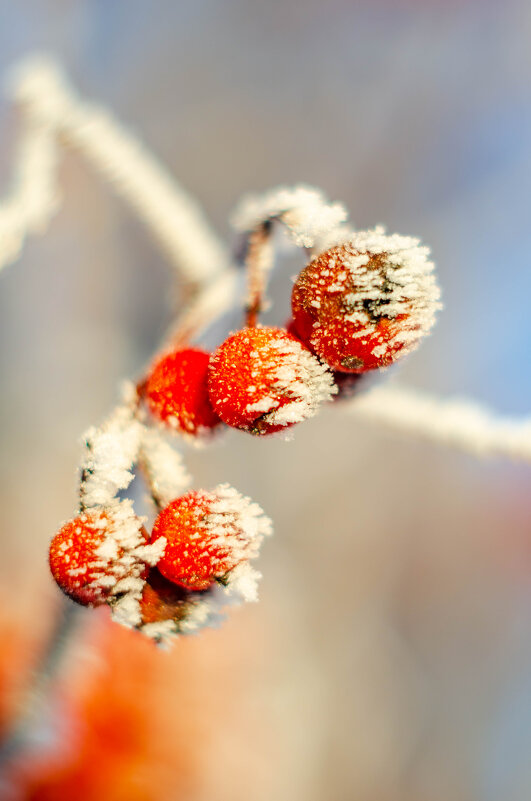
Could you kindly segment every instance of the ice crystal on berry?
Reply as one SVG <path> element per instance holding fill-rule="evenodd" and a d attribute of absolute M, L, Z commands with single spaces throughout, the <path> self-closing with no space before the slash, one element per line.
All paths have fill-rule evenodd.
<path fill-rule="evenodd" d="M 131 581 L 141 588 L 147 565 L 157 563 L 164 543 L 153 546 L 147 543 L 147 537 L 141 521 L 133 512 L 131 502 L 126 500 L 101 509 L 83 513 L 65 524 L 54 537 L 50 546 L 50 568 L 55 579 L 64 592 L 80 603 L 98 605 L 111 597 L 129 593 L 131 589 Z"/>
<path fill-rule="evenodd" d="M 418 239 L 396 235 L 386 236 L 382 227 L 354 234 L 347 243 L 333 247 L 313 259 L 297 278 L 292 295 L 292 307 L 295 329 L 299 337 L 335 370 L 356 373 L 388 365 L 415 348 L 423 336 L 429 332 L 434 323 L 440 295 L 433 273 L 433 264 L 428 258 L 430 249 L 420 246 Z"/>
<path fill-rule="evenodd" d="M 212 586 L 215 580 L 221 580 L 241 562 L 256 558 L 263 538 L 271 532 L 271 523 L 259 506 L 240 494 L 228 485 L 224 484 L 217 487 L 213 492 L 195 491 L 176 499 L 161 511 L 154 525 L 150 542 L 156 543 L 162 536 L 166 541 L 164 552 L 157 565 L 159 572 L 167 579 L 192 590 L 205 590 Z"/>
<path fill-rule="evenodd" d="M 140 463 L 145 473 L 151 493 L 158 506 L 165 506 L 173 499 L 184 493 L 190 485 L 192 479 L 185 467 L 182 456 L 168 443 L 157 429 L 145 428 L 142 433 L 139 457 Z"/>
<path fill-rule="evenodd" d="M 244 328 L 231 335 L 212 356 L 209 371 L 209 391 L 216 412 L 227 424 L 259 435 L 276 432 L 315 415 L 322 403 L 330 399 L 335 390 L 332 377 L 328 369 L 295 338 L 282 329 L 268 327 Z"/>

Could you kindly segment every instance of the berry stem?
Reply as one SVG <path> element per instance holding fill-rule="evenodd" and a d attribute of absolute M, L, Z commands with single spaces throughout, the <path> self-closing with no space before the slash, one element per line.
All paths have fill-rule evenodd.
<path fill-rule="evenodd" d="M 136 466 L 136 467 L 148 489 L 150 497 L 157 511 L 158 512 L 164 508 L 165 504 L 164 500 L 160 497 L 155 487 L 155 478 L 151 473 L 145 460 L 141 454 Z"/>
<path fill-rule="evenodd" d="M 265 292 L 268 278 L 274 264 L 274 256 L 271 238 L 272 221 L 268 220 L 259 225 L 249 234 L 245 256 L 245 265 L 247 272 L 248 288 L 246 308 L 246 326 L 252 328 L 256 327 L 259 315 L 263 308 Z"/>

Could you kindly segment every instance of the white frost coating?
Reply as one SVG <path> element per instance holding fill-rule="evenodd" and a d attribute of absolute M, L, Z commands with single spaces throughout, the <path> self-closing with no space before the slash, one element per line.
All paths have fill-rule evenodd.
<path fill-rule="evenodd" d="M 264 537 L 272 534 L 272 522 L 263 512 L 260 506 L 247 497 L 243 496 L 236 490 L 227 484 L 221 484 L 216 487 L 212 493 L 205 493 L 209 506 L 209 513 L 201 520 L 209 535 L 208 547 L 212 547 L 228 552 L 233 560 L 253 559 L 257 557 Z"/>
<path fill-rule="evenodd" d="M 164 438 L 157 428 L 144 428 L 142 432 L 140 451 L 140 460 L 145 472 L 151 491 L 159 504 L 164 506 L 184 493 L 190 485 L 191 478 L 184 465 L 182 457 Z"/>
<path fill-rule="evenodd" d="M 141 622 L 140 599 L 143 592 L 131 591 L 121 596 L 111 605 L 111 615 L 113 620 L 118 623 L 129 628 L 133 628 L 139 625 Z"/>
<path fill-rule="evenodd" d="M 313 250 L 315 255 L 337 245 L 345 243 L 352 239 L 355 233 L 354 229 L 349 225 L 345 224 L 336 227 L 316 238 Z"/>
<path fill-rule="evenodd" d="M 133 467 L 138 454 L 143 426 L 136 418 L 133 405 L 117 406 L 106 421 L 98 428 L 92 427 L 84 435 L 85 448 L 81 466 L 82 479 L 80 489 L 81 502 L 85 508 L 103 506 L 112 503 L 118 491 L 127 488 L 133 479 Z"/>
<path fill-rule="evenodd" d="M 15 260 L 19 255 L 28 234 L 42 233 L 59 207 L 59 196 L 56 183 L 57 161 L 57 150 L 55 142 L 55 133 L 51 125 L 34 114 L 28 112 L 28 119 L 19 144 L 16 156 L 14 176 L 11 191 L 0 204 L 0 269 Z"/>
<path fill-rule="evenodd" d="M 210 598 L 202 598 L 200 599 L 193 599 L 189 604 L 185 618 L 179 621 L 178 628 L 181 633 L 187 634 L 194 633 L 207 625 L 211 622 L 213 615 L 216 616 L 216 612 Z"/>
<path fill-rule="evenodd" d="M 281 186 L 259 195 L 249 195 L 243 198 L 233 214 L 231 222 L 236 229 L 243 232 L 250 232 L 261 224 L 270 220 L 279 220 L 286 226 L 296 245 L 304 247 L 313 247 L 316 241 L 336 230 L 347 218 L 347 213 L 342 204 L 328 202 L 323 193 L 317 189 L 303 185 L 292 187 Z"/>
<path fill-rule="evenodd" d="M 178 628 L 176 623 L 172 620 L 166 620 L 147 624 L 145 624 L 139 629 L 144 635 L 154 640 L 163 648 L 167 648 L 171 645 L 173 641 L 178 635 Z"/>
<path fill-rule="evenodd" d="M 261 574 L 249 565 L 249 560 L 256 558 L 264 538 L 272 534 L 272 522 L 264 514 L 260 506 L 227 484 L 221 484 L 211 492 L 202 491 L 201 495 L 208 501 L 209 513 L 201 517 L 200 524 L 205 533 L 205 548 L 213 561 L 217 555 L 223 560 L 229 557 L 239 563 L 206 592 L 191 592 L 180 607 L 178 619 L 141 625 L 134 616 L 138 608 L 127 602 L 125 608 L 130 614 L 128 625 L 137 626 L 141 632 L 164 646 L 169 645 L 172 639 L 180 635 L 195 633 L 206 627 L 216 626 L 221 620 L 223 607 L 258 600 L 257 587 Z M 124 616 L 122 600 L 114 607 L 120 609 L 120 616 Z"/>
<path fill-rule="evenodd" d="M 501 417 L 478 403 L 464 399 L 443 399 L 411 389 L 392 387 L 381 387 L 359 396 L 344 408 L 357 417 L 436 442 L 482 457 L 493 456 L 506 456 L 517 461 L 531 462 L 531 416 L 521 418 Z"/>
<path fill-rule="evenodd" d="M 337 391 L 332 375 L 327 366 L 321 362 L 306 348 L 296 340 L 281 335 L 276 339 L 272 339 L 267 346 L 279 357 L 271 360 L 274 366 L 266 373 L 271 390 L 270 394 L 247 406 L 247 411 L 259 413 L 264 421 L 272 425 L 288 425 L 300 422 L 315 415 L 323 402 L 329 401 Z M 288 398 L 289 402 L 281 405 Z"/>
<path fill-rule="evenodd" d="M 238 601 L 254 602 L 258 601 L 258 583 L 262 576 L 262 574 L 251 566 L 248 562 L 243 562 L 238 565 L 228 574 L 226 586 L 223 589 L 224 593 Z"/>
<path fill-rule="evenodd" d="M 164 554 L 167 541 L 166 537 L 160 536 L 155 542 L 144 545 L 137 546 L 135 550 L 135 555 L 149 565 L 154 566 L 158 563 Z"/>
<path fill-rule="evenodd" d="M 390 347 L 400 347 L 403 354 L 414 348 L 421 337 L 429 332 L 434 324 L 436 311 L 440 309 L 440 291 L 434 275 L 434 265 L 429 259 L 430 249 L 421 245 L 418 239 L 395 234 L 386 236 L 384 227 L 379 226 L 372 230 L 357 232 L 334 253 L 329 256 L 329 269 L 343 268 L 333 284 L 316 291 L 314 301 L 320 304 L 326 295 L 343 291 L 344 319 L 356 325 L 358 330 L 349 336 L 362 338 L 373 334 L 377 322 L 383 318 L 393 320 L 404 314 L 403 320 L 386 335 L 385 342 L 376 342 L 373 352 L 376 357 L 382 356 Z M 317 321 L 315 335 L 319 339 L 319 325 Z"/>
<path fill-rule="evenodd" d="M 56 207 L 54 149 L 49 140 L 52 135 L 61 134 L 94 165 L 144 222 L 164 249 L 181 276 L 192 285 L 202 285 L 223 271 L 230 263 L 224 248 L 208 225 L 199 207 L 177 184 L 159 162 L 129 133 L 119 126 L 107 111 L 95 105 L 83 102 L 68 84 L 58 65 L 50 57 L 34 56 L 26 59 L 12 71 L 10 82 L 11 95 L 22 105 L 30 121 L 25 138 L 25 149 L 33 158 L 20 160 L 20 176 L 12 196 L 17 202 L 6 219 L 9 225 L 2 229 L 0 211 L 0 243 L 3 250 L 5 234 L 7 259 L 11 260 L 16 256 L 25 233 L 36 230 L 40 222 L 47 222 Z M 37 168 L 34 174 L 27 171 L 34 164 Z"/>
<path fill-rule="evenodd" d="M 134 512 L 132 501 L 128 499 L 123 501 L 115 501 L 105 507 L 98 507 L 80 515 L 80 524 L 85 524 L 101 536 L 101 541 L 94 550 L 94 557 L 85 563 L 83 570 L 74 568 L 64 570 L 67 575 L 75 579 L 81 573 L 90 573 L 91 580 L 86 586 L 94 591 L 95 597 L 108 602 L 117 608 L 116 614 L 124 625 L 138 625 L 140 612 L 138 604 L 144 584 L 143 576 L 148 564 L 156 564 L 165 546 L 165 541 L 152 545 L 146 544 L 143 522 Z M 64 544 L 68 547 L 73 547 L 71 542 Z"/>

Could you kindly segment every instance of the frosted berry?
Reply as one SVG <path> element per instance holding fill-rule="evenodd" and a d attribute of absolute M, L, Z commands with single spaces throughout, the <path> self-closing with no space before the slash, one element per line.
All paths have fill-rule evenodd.
<path fill-rule="evenodd" d="M 156 567 L 165 578 L 190 590 L 198 591 L 207 589 L 217 580 L 221 580 L 240 563 L 257 556 L 263 536 L 271 532 L 271 524 L 258 506 L 227 485 L 221 485 L 212 492 L 202 490 L 191 492 L 173 501 L 160 512 L 153 527 L 151 542 L 155 542 L 161 537 L 167 538 L 164 552 Z"/>
<path fill-rule="evenodd" d="M 148 624 L 171 620 L 178 621 L 186 615 L 187 605 L 189 594 L 186 589 L 166 579 L 157 569 L 153 568 L 150 572 L 145 583 L 140 601 L 140 611 L 142 624 Z"/>
<path fill-rule="evenodd" d="M 211 407 L 207 387 L 207 374 L 210 355 L 205 351 L 190 348 L 175 351 L 164 356 L 155 364 L 147 380 L 145 391 L 146 402 L 152 414 L 167 425 L 187 434 L 196 435 L 209 432 L 221 422 Z"/>
<path fill-rule="evenodd" d="M 439 291 L 432 273 L 433 265 L 427 258 L 430 250 L 419 246 L 418 240 L 397 235 L 387 236 L 378 228 L 373 231 L 356 233 L 348 243 L 330 248 L 313 259 L 299 275 L 292 291 L 292 306 L 294 329 L 303 342 L 328 363 L 334 371 L 357 373 L 388 366 L 398 358 L 413 350 L 433 325 L 435 312 L 439 307 Z"/>
<path fill-rule="evenodd" d="M 118 581 L 131 575 L 139 576 L 146 572 L 145 565 L 139 563 L 120 540 L 122 532 L 117 530 L 118 520 L 105 511 L 92 511 L 84 513 L 63 525 L 51 541 L 49 552 L 49 562 L 52 575 L 61 589 L 74 600 L 83 605 L 98 605 L 104 603 L 113 592 Z M 134 535 L 139 541 L 146 541 L 146 532 L 139 528 Z"/>
<path fill-rule="evenodd" d="M 269 434 L 283 429 L 314 415 L 322 402 L 329 399 L 335 390 L 330 372 L 300 341 L 282 329 L 270 327 L 243 328 L 233 334 L 215 351 L 210 360 L 208 384 L 211 401 L 216 412 L 224 422 L 231 426 L 259 435 Z"/>

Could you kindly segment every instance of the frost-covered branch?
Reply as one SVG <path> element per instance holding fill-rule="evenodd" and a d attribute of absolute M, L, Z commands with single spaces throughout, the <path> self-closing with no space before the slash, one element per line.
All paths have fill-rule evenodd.
<path fill-rule="evenodd" d="M 499 416 L 476 402 L 465 399 L 443 399 L 411 389 L 388 386 L 376 388 L 359 396 L 348 405 L 348 411 L 357 417 L 391 428 L 483 457 L 490 456 L 505 456 L 518 461 L 531 462 L 531 417 L 516 418 Z"/>
<path fill-rule="evenodd" d="M 341 203 L 330 203 L 321 191 L 315 188 L 303 185 L 292 187 L 280 186 L 261 194 L 245 196 L 239 204 L 232 215 L 232 223 L 235 229 L 247 234 L 264 223 L 277 220 L 284 224 L 290 237 L 298 247 L 312 248 L 320 245 L 320 240 L 324 237 L 328 237 L 334 232 L 343 232 L 343 224 L 347 218 L 347 211 Z"/>
<path fill-rule="evenodd" d="M 161 164 L 103 108 L 80 99 L 68 84 L 60 69 L 51 59 L 34 57 L 23 61 L 12 73 L 9 83 L 11 95 L 21 107 L 27 119 L 23 145 L 17 161 L 19 177 L 12 196 L 0 209 L 0 230 L 5 256 L 0 249 L 0 266 L 16 257 L 25 234 L 34 232 L 49 220 L 56 206 L 55 171 L 53 136 L 59 136 L 91 162 L 123 200 L 127 202 L 151 231 L 176 268 L 179 276 L 192 286 L 199 286 L 210 280 L 228 266 L 227 253 L 208 224 L 200 208 L 172 178 Z"/>
<path fill-rule="evenodd" d="M 344 224 L 347 217 L 346 209 L 339 203 L 332 203 L 317 189 L 303 185 L 292 187 L 281 186 L 258 195 L 249 195 L 243 198 L 233 213 L 232 222 L 235 229 L 245 235 L 244 260 L 248 278 L 248 289 L 246 303 L 248 326 L 255 326 L 260 312 L 265 307 L 265 292 L 269 276 L 274 264 L 272 235 L 274 222 L 282 223 L 291 241 L 298 247 L 321 250 L 324 243 L 342 241 L 350 230 Z"/>
<path fill-rule="evenodd" d="M 57 151 L 54 128 L 49 122 L 29 113 L 24 131 L 18 146 L 12 189 L 0 204 L 0 269 L 15 260 L 19 255 L 27 235 L 42 232 L 49 223 L 58 206 L 58 194 L 56 182 L 57 160 Z"/>

